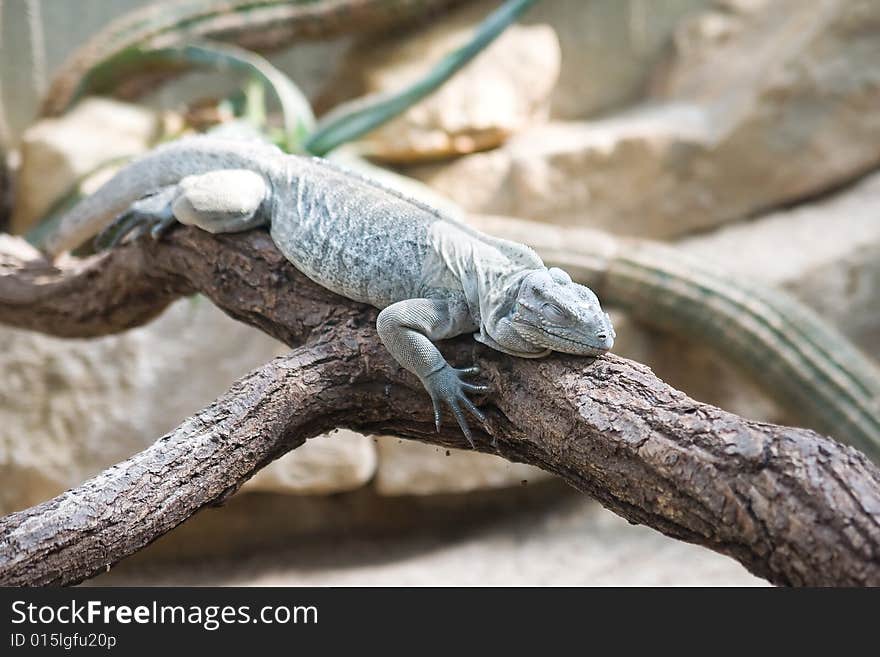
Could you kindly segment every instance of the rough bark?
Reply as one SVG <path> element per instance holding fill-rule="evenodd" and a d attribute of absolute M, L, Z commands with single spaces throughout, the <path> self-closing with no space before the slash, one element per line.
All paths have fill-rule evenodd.
<path fill-rule="evenodd" d="M 417 380 L 391 360 L 372 328 L 376 311 L 336 296 L 309 282 L 282 258 L 263 232 L 215 238 L 195 230 L 178 229 L 160 246 L 144 240 L 103 257 L 50 268 L 12 238 L 0 244 L 0 322 L 56 334 L 81 337 L 121 330 L 152 317 L 174 297 L 199 290 L 228 312 L 298 348 L 243 378 L 225 395 L 141 453 L 55 499 L 0 520 L 0 584 L 74 583 L 100 571 L 175 527 L 205 505 L 221 502 L 262 466 L 311 437 L 338 426 L 461 447 L 464 439 L 449 421 L 441 434 L 434 434 L 429 403 Z M 531 463 L 555 473 L 627 519 L 732 556 L 756 574 L 781 585 L 880 585 L 880 471 L 860 453 L 810 431 L 752 422 L 692 400 L 660 381 L 645 367 L 611 355 L 594 360 L 559 355 L 537 361 L 510 358 L 463 338 L 444 343 L 443 352 L 456 365 L 477 361 L 495 391 L 482 401 L 490 421 L 477 435 L 479 450 L 496 451 L 509 460 Z"/>

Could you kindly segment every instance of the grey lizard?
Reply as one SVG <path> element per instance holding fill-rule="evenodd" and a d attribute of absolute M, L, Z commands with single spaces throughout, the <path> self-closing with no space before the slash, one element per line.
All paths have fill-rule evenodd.
<path fill-rule="evenodd" d="M 325 160 L 291 155 L 264 143 L 193 136 L 158 148 L 125 168 L 66 214 L 45 248 L 54 254 L 79 245 L 117 217 L 118 237 L 149 230 L 157 239 L 177 221 L 215 233 L 238 232 L 265 225 L 279 250 L 301 272 L 320 285 L 342 296 L 380 308 L 376 326 L 380 339 L 398 363 L 418 377 L 432 399 L 436 426 L 439 431 L 442 405 L 448 405 L 472 447 L 465 409 L 484 422 L 486 418 L 465 393 L 487 392 L 489 388 L 466 381 L 478 368 L 455 369 L 447 363 L 433 342 L 473 331 L 475 339 L 498 351 L 518 357 L 539 358 L 553 351 L 597 357 L 611 348 L 616 333 L 592 290 L 576 283 L 560 268 L 546 268 L 536 253 L 525 245 L 486 235 L 423 204 Z"/>

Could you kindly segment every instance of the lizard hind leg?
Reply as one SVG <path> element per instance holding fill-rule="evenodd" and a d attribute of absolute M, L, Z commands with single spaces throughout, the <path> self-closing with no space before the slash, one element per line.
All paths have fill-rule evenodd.
<path fill-rule="evenodd" d="M 98 251 L 115 247 L 130 235 L 135 239 L 149 229 L 154 238 L 158 238 L 174 224 L 175 220 L 171 207 L 172 202 L 178 192 L 176 184 L 162 188 L 158 191 L 135 202 L 100 233 L 95 237 L 94 242 L 95 247 Z"/>
<path fill-rule="evenodd" d="M 243 169 L 216 170 L 183 178 L 177 186 L 177 192 L 171 206 L 172 213 L 180 223 L 196 226 L 214 234 L 246 231 L 267 223 L 270 187 L 264 177 L 252 171 Z"/>
<path fill-rule="evenodd" d="M 154 239 L 160 239 L 176 222 L 195 226 L 214 234 L 245 231 L 266 224 L 266 207 L 270 187 L 262 176 L 249 170 L 218 170 L 203 174 L 184 177 L 178 184 L 161 188 L 156 192 L 135 202 L 95 239 L 96 249 L 113 248 L 129 236 L 138 237 L 148 231 Z"/>

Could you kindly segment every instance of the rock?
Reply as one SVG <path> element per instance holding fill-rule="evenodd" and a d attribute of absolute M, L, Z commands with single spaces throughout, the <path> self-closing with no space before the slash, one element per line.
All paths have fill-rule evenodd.
<path fill-rule="evenodd" d="M 120 158 L 129 157 L 145 152 L 158 136 L 161 129 L 160 115 L 151 110 L 103 98 L 90 98 L 77 105 L 71 112 L 62 118 L 41 120 L 25 131 L 20 144 L 21 164 L 16 182 L 16 205 L 12 216 L 11 229 L 13 233 L 24 233 L 81 179 L 101 166 Z"/>
<path fill-rule="evenodd" d="M 502 148 L 461 158 L 450 163 L 409 167 L 405 172 L 425 182 L 470 212 L 525 217 L 552 223 L 598 228 L 619 234 L 659 237 L 681 234 L 711 223 L 710 199 L 705 190 L 676 168 L 676 156 L 684 156 L 708 138 L 704 114 L 696 107 L 667 105 L 633 112 L 600 121 L 563 123 L 559 122 L 534 127 L 508 141 Z"/>
<path fill-rule="evenodd" d="M 153 323 L 123 334 L 88 340 L 63 340 L 21 330 L 0 328 L 0 368 L 5 376 L 0 392 L 0 514 L 30 506 L 55 495 L 140 450 L 225 391 L 234 380 L 276 355 L 283 346 L 255 329 L 229 319 L 204 298 L 178 301 Z M 370 440 L 348 436 L 311 441 L 300 451 L 278 460 L 256 485 L 260 490 L 300 493 L 348 490 L 371 480 L 376 458 Z"/>
<path fill-rule="evenodd" d="M 526 26 L 512 25 L 474 60 L 436 91 L 393 120 L 373 131 L 359 142 L 364 152 L 374 158 L 391 162 L 407 162 L 436 159 L 495 147 L 529 124 L 544 119 L 548 112 L 550 95 L 558 77 L 560 62 L 559 46 L 553 29 L 545 25 Z M 345 76 L 360 75 L 359 85 L 366 94 L 383 93 L 402 89 L 420 78 L 445 55 L 464 44 L 471 36 L 474 28 L 489 10 L 484 6 L 477 6 L 460 12 L 423 30 L 393 40 L 383 37 L 381 48 L 372 43 L 355 47 L 347 59 L 348 66 L 356 68 L 357 73 L 343 72 Z"/>
<path fill-rule="evenodd" d="M 880 105 L 880 5 L 873 0 L 830 0 L 810 6 L 796 0 L 728 0 L 720 11 L 708 11 L 683 24 L 677 37 L 676 56 L 655 82 L 655 98 L 697 103 L 708 111 L 715 141 L 714 156 L 693 171 L 712 189 L 723 215 L 750 214 L 757 210 L 809 197 L 855 178 L 880 163 L 880 116 L 870 109 Z M 736 201 L 745 194 L 746 201 Z"/>
<path fill-rule="evenodd" d="M 634 526 L 583 495 L 572 495 L 553 504 L 535 502 L 537 487 L 507 492 L 490 507 L 485 501 L 487 494 L 370 500 L 375 518 L 363 517 L 362 491 L 340 495 L 337 499 L 256 500 L 254 496 L 239 496 L 220 509 L 209 509 L 84 586 L 186 585 L 191 586 L 241 585 L 274 586 L 580 586 L 672 586 L 768 586 L 732 559 L 641 526 Z M 341 531 L 312 531 L 304 541 L 302 532 L 291 526 L 291 519 L 319 514 L 332 519 Z M 399 526 L 389 532 L 391 522 Z"/>
<path fill-rule="evenodd" d="M 880 353 L 880 235 L 880 223 L 877 219 L 877 209 L 880 205 L 880 174 L 874 174 L 853 187 L 828 198 L 725 227 L 708 234 L 683 240 L 678 244 L 684 251 L 731 272 L 732 276 L 759 281 L 769 286 L 783 288 L 813 309 L 864 350 L 867 359 Z M 623 355 L 648 364 L 664 380 L 694 397 L 746 417 L 783 424 L 799 424 L 802 418 L 776 404 L 729 360 L 705 347 L 666 333 L 657 332 L 629 323 L 618 325 L 620 339 L 614 349 Z"/>
<path fill-rule="evenodd" d="M 679 245 L 688 252 L 729 270 L 733 275 L 758 279 L 769 285 L 786 289 L 838 328 L 869 354 L 880 355 L 880 222 L 877 217 L 880 206 L 880 173 L 875 173 L 833 195 L 793 208 L 770 213 L 750 221 L 733 224 L 708 234 L 682 240 Z"/>
<path fill-rule="evenodd" d="M 551 116 L 561 120 L 582 119 L 608 113 L 642 98 L 657 60 L 670 45 L 671 36 L 684 16 L 710 3 L 713 0 L 665 0 L 659 3 L 648 0 L 554 0 L 550 2 L 539 2 L 524 15 L 521 22 L 547 24 L 556 31 L 562 51 L 560 76 L 551 98 Z"/>
<path fill-rule="evenodd" d="M 728 11 L 703 13 L 685 23 L 679 33 L 677 55 L 658 72 L 649 102 L 598 121 L 561 122 L 530 128 L 495 151 L 470 155 L 446 164 L 410 168 L 409 172 L 473 212 L 522 216 L 560 224 L 589 226 L 638 237 L 671 238 L 710 228 L 831 189 L 880 164 L 880 115 L 871 108 L 880 107 L 880 4 L 868 0 L 823 2 L 821 10 L 796 0 L 772 1 L 728 3 Z"/>
<path fill-rule="evenodd" d="M 606 113 L 642 98 L 658 57 L 670 46 L 671 37 L 681 18 L 696 9 L 708 4 L 713 0 L 669 0 L 659 3 L 648 0 L 554 0 L 536 3 L 517 21 L 522 26 L 550 26 L 556 34 L 561 54 L 559 79 L 550 96 L 550 116 L 563 120 L 581 119 Z M 343 101 L 364 93 L 365 57 L 387 48 L 388 38 L 383 36 L 381 40 L 364 43 L 356 50 L 358 55 L 344 58 L 339 70 L 316 100 L 317 108 L 325 110 Z M 498 1 L 470 3 L 464 11 L 475 22 L 498 7 Z M 369 61 L 382 56 L 377 53 Z"/>
<path fill-rule="evenodd" d="M 175 529 L 113 569 L 114 573 L 124 572 L 126 565 L 195 562 L 203 563 L 205 559 L 236 557 L 302 549 L 304 545 L 324 541 L 331 543 L 347 538 L 362 540 L 367 538 L 410 536 L 432 532 L 477 530 L 504 516 L 546 512 L 580 494 L 561 480 L 551 480 L 540 484 L 445 495 L 382 496 L 371 485 L 330 495 L 298 495 L 249 492 L 233 496 L 220 507 L 207 507 Z"/>
<path fill-rule="evenodd" d="M 447 449 L 389 436 L 380 436 L 377 440 L 379 463 L 374 484 L 378 493 L 384 495 L 425 495 L 466 492 L 486 489 L 518 486 L 531 482 L 545 481 L 551 478 L 549 474 L 533 466 L 512 463 L 494 455 L 455 449 Z"/>
<path fill-rule="evenodd" d="M 246 490 L 318 495 L 342 492 L 359 488 L 371 480 L 376 470 L 377 460 L 376 449 L 372 439 L 349 430 L 339 430 L 330 434 L 310 440 L 300 447 L 259 471 L 246 485 Z"/>

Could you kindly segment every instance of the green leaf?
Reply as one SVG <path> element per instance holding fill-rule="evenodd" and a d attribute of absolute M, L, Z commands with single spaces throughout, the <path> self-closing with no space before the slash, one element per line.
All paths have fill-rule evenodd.
<path fill-rule="evenodd" d="M 485 48 L 537 0 L 509 0 L 491 14 L 479 25 L 470 41 L 444 57 L 427 75 L 401 91 L 364 97 L 339 106 L 319 121 L 316 130 L 305 143 L 305 150 L 315 155 L 324 155 L 341 145 L 367 133 L 398 115 L 437 89 Z"/>
<path fill-rule="evenodd" d="M 232 45 L 203 42 L 150 50 L 140 51 L 140 63 L 144 66 L 160 63 L 164 65 L 183 64 L 219 70 L 232 70 L 245 72 L 260 80 L 273 92 L 279 103 L 283 119 L 284 133 L 282 145 L 288 152 L 302 152 L 305 139 L 315 128 L 315 118 L 308 100 L 293 81 L 260 55 Z"/>

